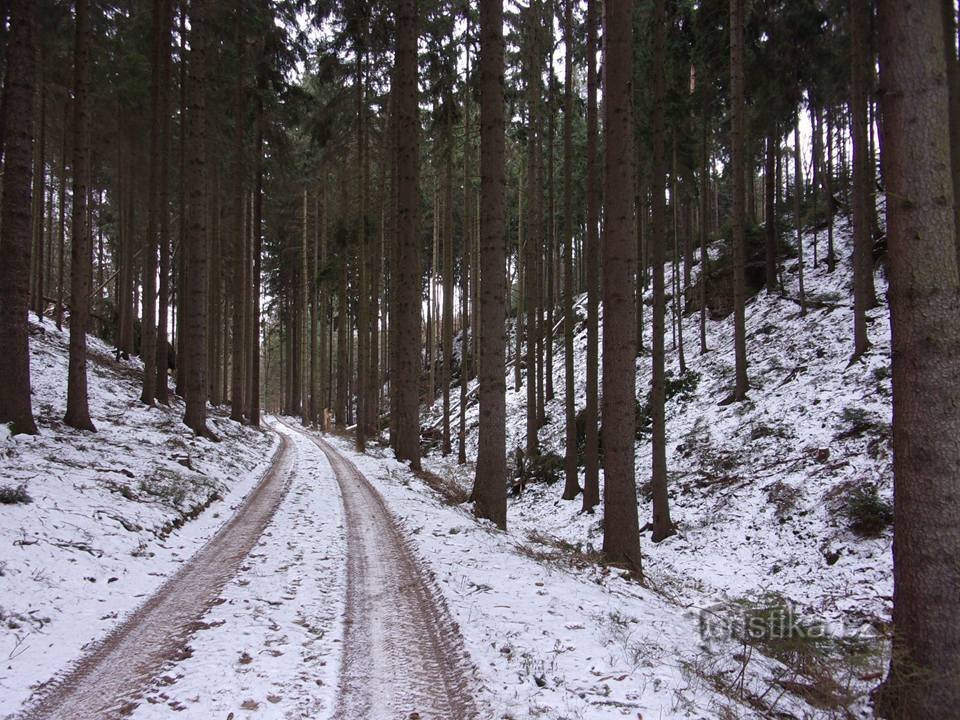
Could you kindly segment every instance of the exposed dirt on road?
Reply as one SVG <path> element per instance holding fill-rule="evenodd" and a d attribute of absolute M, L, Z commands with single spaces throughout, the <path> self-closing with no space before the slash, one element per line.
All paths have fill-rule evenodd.
<path fill-rule="evenodd" d="M 339 720 L 394 720 L 414 718 L 445 720 L 458 720 L 478 717 L 470 692 L 468 659 L 457 628 L 437 590 L 433 586 L 378 492 L 351 462 L 326 441 L 311 435 L 331 464 L 341 488 L 348 541 L 347 611 L 342 668 L 335 717 Z"/>
<path fill-rule="evenodd" d="M 178 659 L 188 652 L 187 642 L 203 616 L 216 601 L 221 591 L 260 537 L 286 492 L 292 464 L 289 442 L 284 438 L 268 472 L 232 518 L 172 577 L 141 607 L 77 664 L 62 681 L 47 691 L 19 716 L 19 720 L 101 720 L 125 717 L 141 700 L 143 691 L 167 663 Z"/>

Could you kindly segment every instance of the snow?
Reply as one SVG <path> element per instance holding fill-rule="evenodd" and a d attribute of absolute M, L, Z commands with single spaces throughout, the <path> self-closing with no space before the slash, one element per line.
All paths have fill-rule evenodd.
<path fill-rule="evenodd" d="M 646 583 L 671 601 L 675 611 L 721 608 L 726 612 L 747 604 L 790 603 L 804 623 L 823 624 L 834 637 L 866 639 L 877 652 L 868 658 L 869 672 L 837 671 L 853 684 L 853 709 L 863 715 L 871 683 L 858 680 L 883 671 L 885 643 L 874 638 L 888 629 L 892 604 L 891 530 L 875 538 L 861 538 L 848 529 L 843 510 L 848 490 L 862 481 L 875 485 L 883 499 L 892 499 L 890 424 L 889 329 L 882 272 L 875 275 L 880 305 L 868 313 L 871 348 L 861 361 L 850 365 L 853 325 L 850 284 L 850 225 L 844 217 L 836 220 L 838 263 L 833 274 L 824 265 L 825 231 L 819 231 L 820 266 L 813 268 L 813 233 L 805 233 L 805 289 L 812 306 L 803 318 L 796 302 L 762 291 L 747 303 L 747 342 L 751 388 L 747 403 L 720 405 L 733 388 L 733 318 L 708 322 L 708 354 L 699 355 L 699 315 L 693 312 L 682 320 L 687 366 L 701 376 L 696 389 L 669 400 L 667 408 L 667 457 L 672 517 L 679 527 L 676 535 L 659 544 L 642 542 Z M 522 496 L 509 498 L 508 533 L 515 543 L 545 552 L 558 544 L 589 555 L 601 547 L 601 515 L 580 513 L 580 500 L 561 501 L 562 482 L 552 486 L 532 484 Z M 549 423 L 540 432 L 541 449 L 563 454 L 563 333 L 555 336 L 554 381 L 558 396 L 544 407 Z M 513 370 L 507 372 L 507 451 L 524 445 L 526 388 L 513 391 Z M 649 434 L 636 445 L 638 504 L 641 526 L 652 516 L 650 497 L 643 491 L 651 474 Z M 474 468 L 433 452 L 425 461 L 426 468 L 455 479 L 465 491 L 472 485 Z M 575 384 L 577 410 L 584 408 L 586 333 L 581 325 L 575 340 Z M 467 457 L 476 458 L 479 407 L 474 402 L 467 409 Z M 638 398 L 643 401 L 650 387 L 650 357 L 644 353 L 637 361 Z M 786 296 L 798 298 L 797 259 L 786 263 Z M 667 371 L 679 376 L 678 354 L 671 349 L 670 310 L 668 302 Z M 849 413 L 861 413 L 872 426 L 862 433 L 851 432 Z M 651 295 L 647 291 L 645 341 L 649 344 Z M 439 422 L 439 403 L 428 413 L 427 424 Z M 581 317 L 585 316 L 584 297 L 576 303 Z M 459 393 L 454 393 L 454 434 Z"/>
<path fill-rule="evenodd" d="M 667 446 L 671 508 L 679 532 L 657 546 L 643 538 L 643 582 L 601 562 L 601 513 L 580 513 L 580 500 L 560 501 L 561 485 L 532 484 L 509 500 L 507 533 L 473 518 L 469 505 L 446 502 L 429 474 L 415 474 L 378 446 L 359 456 L 345 437 L 327 437 L 376 487 L 461 632 L 481 717 L 549 719 L 783 717 L 868 716 L 866 694 L 885 665 L 883 640 L 891 614 L 891 530 L 869 539 L 851 532 L 842 509 L 851 487 L 867 481 L 891 498 L 889 331 L 884 303 L 869 312 L 870 351 L 851 365 L 850 225 L 841 217 L 837 226 L 838 269 L 812 268 L 812 236 L 804 237 L 809 314 L 801 318 L 797 302 L 762 292 L 747 303 L 749 401 L 721 406 L 733 384 L 732 318 L 708 322 L 709 354 L 699 355 L 697 314 L 682 319 L 688 366 L 700 381 L 668 402 Z M 213 409 L 211 423 L 222 443 L 195 437 L 180 421 L 183 406 L 148 409 L 139 404 L 138 363 L 114 361 L 107 346 L 91 337 L 91 409 L 97 435 L 65 428 L 60 421 L 65 404 L 67 336 L 46 324 L 31 323 L 31 357 L 39 437 L 13 436 L 0 425 L 0 486 L 24 486 L 33 502 L 0 506 L 0 668 L 0 717 L 17 712 L 34 690 L 65 674 L 76 660 L 146 599 L 217 531 L 261 478 L 279 445 L 277 432 L 286 436 L 296 460 L 287 495 L 255 548 L 196 629 L 185 656 L 160 669 L 133 718 L 186 717 L 330 717 L 335 711 L 343 652 L 347 563 L 346 530 L 339 486 L 325 457 L 309 439 L 276 423 L 263 432 L 241 427 Z M 757 609 L 784 604 L 807 626 L 825 625 L 834 638 L 866 641 L 869 653 L 843 662 L 829 653 L 801 673 L 788 651 L 749 642 L 724 626 Z M 558 335 L 554 355 L 556 399 L 547 403 L 541 446 L 563 454 L 563 346 Z M 507 398 L 507 449 L 524 445 L 526 388 L 514 393 L 510 367 Z M 475 469 L 433 452 L 424 459 L 425 468 L 469 491 Z M 636 445 L 640 524 L 652 514 L 645 486 L 650 473 L 649 435 Z M 575 342 L 577 408 L 584 405 L 586 331 L 580 326 Z M 476 458 L 478 408 L 472 399 L 467 412 L 467 458 Z M 649 355 L 637 359 L 637 395 L 644 400 L 650 383 Z M 786 295 L 798 297 L 796 259 L 786 262 Z M 668 371 L 679 374 L 678 356 L 671 348 L 668 316 Z M 459 389 L 451 392 L 454 433 Z M 439 402 L 424 419 L 437 425 Z"/>
<path fill-rule="evenodd" d="M 0 486 L 24 486 L 33 502 L 0 507 L 0 717 L 15 712 L 34 691 L 67 670 L 91 644 L 96 643 L 151 594 L 225 522 L 268 467 L 278 442 L 274 434 L 241 427 L 215 412 L 209 424 L 222 439 L 219 444 L 197 437 L 180 422 L 184 405 L 177 399 L 171 408 L 147 408 L 139 403 L 138 363 L 115 361 L 108 346 L 92 336 L 88 338 L 91 356 L 88 366 L 91 416 L 99 431 L 95 434 L 74 430 L 61 424 L 66 394 L 68 332 L 58 332 L 50 322 L 30 324 L 30 343 L 34 409 L 41 434 L 10 436 L 7 426 L 0 426 Z"/>
<path fill-rule="evenodd" d="M 339 486 L 327 461 L 309 440 L 275 423 L 270 426 L 290 440 L 295 458 L 288 494 L 237 577 L 228 584 L 214 608 L 207 613 L 189 645 L 190 656 L 166 668 L 131 717 L 137 720 L 170 717 L 171 708 L 197 718 L 226 717 L 230 711 L 243 711 L 256 718 L 330 717 L 335 700 L 343 635 L 346 539 L 342 518 Z"/>

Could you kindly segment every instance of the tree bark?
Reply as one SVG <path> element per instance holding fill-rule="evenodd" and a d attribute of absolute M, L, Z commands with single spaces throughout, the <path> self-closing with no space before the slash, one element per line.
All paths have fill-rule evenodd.
<path fill-rule="evenodd" d="M 186 404 L 184 423 L 199 435 L 208 436 L 210 432 L 206 425 L 207 380 L 207 279 L 208 263 L 206 161 L 206 118 L 207 0 L 190 0 L 190 49 L 187 61 L 187 106 L 185 147 L 189 148 L 189 158 L 186 169 L 185 184 L 186 199 L 185 216 L 187 223 L 185 240 L 187 265 L 185 269 L 186 291 L 188 301 L 187 314 L 184 318 L 185 376 L 185 398 Z"/>
<path fill-rule="evenodd" d="M 35 23 L 33 0 L 10 0 L 10 25 L 6 58 L 7 71 L 4 87 L 3 109 L 5 133 L 3 162 L 4 168 L 2 203 L 0 207 L 0 303 L 0 375 L 0 423 L 11 423 L 11 433 L 38 434 L 32 411 L 28 335 L 30 246 L 30 219 L 32 170 L 31 161 L 34 126 L 32 108 L 36 70 Z"/>
<path fill-rule="evenodd" d="M 746 108 L 744 96 L 744 43 L 745 5 L 744 0 L 730 0 L 731 64 L 731 81 L 732 95 L 731 102 L 732 210 L 732 234 L 735 373 L 734 401 L 741 401 L 746 398 L 749 386 L 747 370 L 745 316 L 745 168 Z"/>
<path fill-rule="evenodd" d="M 891 718 L 913 720 L 952 715 L 960 704 L 960 626 L 956 621 L 956 591 L 960 584 L 960 506 L 957 501 L 957 479 L 960 475 L 960 386 L 955 382 L 960 370 L 960 279 L 956 251 L 950 154 L 949 93 L 946 85 L 941 11 L 934 3 L 879 1 L 881 99 L 884 131 L 884 173 L 888 190 L 887 216 L 892 347 L 894 490 L 894 637 L 890 672 L 879 703 Z"/>
<path fill-rule="evenodd" d="M 396 0 L 396 23 L 397 141 L 397 258 L 397 344 L 395 373 L 398 397 L 397 440 L 396 454 L 399 460 L 409 462 L 414 469 L 420 469 L 419 422 L 419 356 L 421 332 L 421 292 L 420 244 L 417 230 L 419 145 L 417 44 L 418 38 L 418 0 Z"/>
<path fill-rule="evenodd" d="M 804 187 L 802 168 L 800 142 L 800 112 L 799 107 L 796 111 L 794 130 L 794 164 L 795 188 L 794 209 L 796 236 L 798 255 L 798 287 L 800 306 L 800 315 L 805 317 L 807 310 L 804 281 L 804 252 L 801 222 L 801 210 Z"/>
<path fill-rule="evenodd" d="M 153 0 L 153 23 L 154 31 L 151 87 L 152 105 L 152 125 L 150 143 L 150 176 L 148 222 L 145 251 L 143 302 L 143 320 L 141 330 L 141 354 L 144 364 L 144 371 L 141 402 L 153 406 L 157 396 L 158 374 L 158 336 L 156 282 L 158 267 L 157 254 L 160 247 L 160 215 L 167 210 L 161 203 L 167 196 L 161 189 L 161 182 L 166 179 L 161 165 L 165 164 L 164 152 L 164 117 L 167 111 L 163 87 L 166 83 L 165 70 L 170 43 L 172 9 L 170 0 Z"/>
<path fill-rule="evenodd" d="M 764 170 L 764 193 L 765 225 L 764 229 L 765 247 L 765 271 L 766 289 L 769 294 L 775 292 L 777 287 L 777 234 L 776 175 L 776 155 L 779 143 L 776 130 L 772 128 L 767 136 Z"/>
<path fill-rule="evenodd" d="M 264 111 L 262 94 L 265 90 L 265 80 L 261 76 L 258 80 L 258 95 L 256 105 L 255 134 L 255 187 L 252 201 L 251 246 L 252 268 L 248 347 L 249 383 L 247 390 L 249 408 L 248 413 L 248 420 L 251 425 L 259 428 L 261 404 L 260 377 L 260 325 L 261 255 L 263 231 L 264 137 Z"/>
<path fill-rule="evenodd" d="M 641 570 L 635 475 L 635 425 L 636 337 L 634 291 L 636 256 L 633 222 L 633 127 L 631 113 L 631 91 L 633 35 L 633 0 L 616 0 L 604 4 L 604 187 L 605 217 L 603 249 L 603 299 L 604 303 L 603 338 L 603 439 L 605 476 L 604 491 L 603 551 L 609 562 L 623 564 L 636 572 Z"/>
<path fill-rule="evenodd" d="M 238 423 L 243 421 L 245 405 L 245 380 L 246 376 L 245 349 L 249 341 L 247 334 L 248 323 L 246 315 L 249 280 L 249 268 L 247 262 L 246 208 L 244 185 L 244 125 L 243 120 L 245 108 L 244 75 L 247 43 L 242 30 L 242 13 L 238 10 L 235 16 L 235 47 L 238 64 L 234 87 L 233 185 L 232 189 L 233 209 L 231 214 L 233 220 L 232 283 L 233 312 L 231 320 L 231 387 L 230 391 L 231 407 L 230 418 Z"/>
<path fill-rule="evenodd" d="M 475 480 L 472 495 L 475 516 L 493 521 L 501 529 L 506 529 L 506 487 L 505 390 L 505 233 L 504 220 L 505 186 L 504 158 L 505 150 L 503 0 L 480 0 L 480 87 L 481 93 L 480 126 L 481 139 L 480 160 L 481 189 L 480 202 L 480 331 L 482 338 L 479 348 L 479 441 Z"/>
<path fill-rule="evenodd" d="M 582 509 L 589 512 L 600 503 L 599 482 L 598 380 L 599 321 L 598 317 L 599 283 L 599 168 L 597 153 L 597 72 L 596 63 L 598 10 L 597 6 L 600 0 L 587 0 L 586 34 L 587 54 L 586 189 L 586 211 L 587 219 L 585 256 L 587 295 L 587 328 L 585 410 L 585 444 L 584 453 L 585 475 Z"/>
<path fill-rule="evenodd" d="M 538 216 L 541 210 L 538 200 L 537 188 L 540 180 L 538 171 L 537 110 L 540 94 L 540 66 L 537 61 L 536 42 L 535 36 L 538 30 L 538 0 L 532 0 L 528 13 L 525 67 L 527 78 L 527 145 L 526 208 L 524 248 L 525 258 L 524 264 L 526 345 L 526 456 L 531 457 L 539 453 L 537 346 L 538 336 L 538 287 L 539 283 L 538 262 L 539 249 Z"/>
<path fill-rule="evenodd" d="M 872 271 L 872 225 L 869 206 L 870 185 L 872 174 L 869 167 L 870 159 L 868 144 L 868 119 L 867 114 L 868 92 L 867 86 L 869 55 L 867 34 L 870 26 L 870 0 L 850 0 L 851 68 L 850 102 L 853 161 L 852 211 L 854 248 L 853 267 L 854 323 L 854 349 L 851 361 L 857 361 L 869 347 L 866 311 L 875 301 L 869 288 Z"/>
<path fill-rule="evenodd" d="M 665 421 L 665 293 L 664 269 L 666 236 L 665 217 L 666 166 L 665 155 L 665 90 L 664 64 L 667 18 L 665 0 L 654 0 L 654 44 L 653 153 L 651 246 L 652 254 L 651 262 L 653 278 L 651 419 L 652 417 L 652 465 L 651 486 L 653 498 L 652 539 L 657 543 L 674 533 L 670 515 L 667 480 Z M 676 186 L 670 196 L 672 203 L 676 202 Z"/>
<path fill-rule="evenodd" d="M 574 373 L 574 343 L 575 321 L 573 295 L 573 262 L 574 238 L 572 196 L 572 175 L 573 153 L 572 130 L 573 102 L 573 23 L 572 0 L 564 0 L 564 35 L 565 57 L 563 132 L 564 154 L 563 199 L 564 210 L 563 263 L 563 278 L 565 377 L 565 483 L 563 499 L 573 500 L 581 490 L 578 477 L 576 411 Z"/>
<path fill-rule="evenodd" d="M 77 429 L 95 431 L 89 412 L 86 364 L 86 334 L 89 322 L 89 299 L 92 274 L 91 242 L 88 230 L 87 201 L 89 143 L 88 130 L 89 115 L 87 91 L 90 24 L 89 13 L 89 0 L 77 0 L 75 6 L 76 22 L 74 56 L 73 185 L 71 261 L 71 305 L 67 405 L 64 423 Z"/>

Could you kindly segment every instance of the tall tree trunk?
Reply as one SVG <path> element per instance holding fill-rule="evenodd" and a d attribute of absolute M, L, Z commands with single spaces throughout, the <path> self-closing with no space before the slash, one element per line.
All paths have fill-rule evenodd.
<path fill-rule="evenodd" d="M 735 374 L 734 401 L 740 401 L 746 398 L 749 385 L 747 374 L 745 317 L 745 169 L 746 107 L 744 97 L 744 45 L 745 5 L 744 0 L 730 0 L 731 64 L 731 78 L 732 96 L 731 103 L 732 129 L 731 133 L 732 179 L 732 232 Z"/>
<path fill-rule="evenodd" d="M 344 237 L 340 236 L 338 244 L 338 295 L 337 318 L 337 382 L 335 415 L 337 427 L 346 428 L 349 397 L 348 355 L 350 330 L 348 316 L 348 308 L 349 248 Z M 347 204 L 346 194 L 348 186 L 345 180 L 345 169 L 342 164 L 340 169 L 341 211 Z"/>
<path fill-rule="evenodd" d="M 851 66 L 851 92 L 850 101 L 853 154 L 853 173 L 852 206 L 854 250 L 853 267 L 854 319 L 854 347 L 852 361 L 858 360 L 869 347 L 866 311 L 874 302 L 869 287 L 872 274 L 872 222 L 870 218 L 869 200 L 871 179 L 867 113 L 868 93 L 867 85 L 870 59 L 867 36 L 870 25 L 870 0 L 850 0 Z"/>
<path fill-rule="evenodd" d="M 32 173 L 31 158 L 34 129 L 32 107 L 34 91 L 36 54 L 35 43 L 35 21 L 33 0 L 10 0 L 10 25 L 6 58 L 6 76 L 3 89 L 4 141 L 2 203 L 0 207 L 0 291 L 0 370 L 0 422 L 11 423 L 12 433 L 38 434 L 32 413 L 28 335 L 30 246 L 30 217 Z M 71 342 L 71 361 L 73 357 L 73 347 Z M 88 430 L 93 428 L 87 419 Z"/>
<path fill-rule="evenodd" d="M 526 252 L 524 232 L 524 218 L 523 195 L 524 177 L 522 164 L 518 173 L 518 185 L 517 192 L 518 200 L 517 223 L 518 227 L 517 240 L 517 295 L 515 319 L 514 378 L 514 392 L 519 392 L 523 379 L 522 366 L 520 360 L 524 338 L 524 300 L 526 291 L 525 286 L 525 258 Z"/>
<path fill-rule="evenodd" d="M 364 76 L 363 51 L 358 41 L 355 47 L 355 85 L 357 149 L 357 251 L 358 255 L 357 276 L 357 358 L 356 391 L 357 421 L 355 433 L 355 449 L 359 452 L 364 452 L 368 422 L 367 413 L 367 374 L 369 330 L 368 238 L 367 227 L 367 211 L 366 144 L 364 132 Z"/>
<path fill-rule="evenodd" d="M 700 244 L 701 278 L 700 283 L 700 351 L 702 355 L 708 352 L 707 337 L 707 307 L 706 303 L 707 293 L 707 284 L 709 277 L 709 258 L 707 250 L 708 230 L 710 167 L 709 130 L 709 118 L 705 103 L 702 114 L 699 210 L 700 214 L 698 227 Z"/>
<path fill-rule="evenodd" d="M 767 135 L 764 170 L 764 204 L 765 224 L 764 230 L 765 246 L 765 269 L 766 289 L 768 293 L 776 292 L 777 282 L 777 237 L 776 172 L 776 153 L 778 152 L 779 142 L 776 129 L 772 128 Z"/>
<path fill-rule="evenodd" d="M 798 286 L 801 317 L 805 316 L 807 311 L 804 281 L 804 252 L 801 222 L 801 211 L 804 188 L 800 143 L 800 112 L 799 107 L 796 112 L 794 130 L 794 164 L 795 188 L 794 209 L 798 258 Z"/>
<path fill-rule="evenodd" d="M 187 61 L 187 106 L 185 147 L 190 149 L 185 178 L 186 203 L 185 216 L 187 222 L 185 239 L 187 314 L 184 318 L 185 376 L 185 397 L 186 405 L 184 423 L 199 435 L 210 435 L 206 422 L 207 382 L 207 273 L 208 254 L 206 193 L 206 122 L 207 0 L 190 0 L 190 49 Z"/>
<path fill-rule="evenodd" d="M 89 322 L 89 300 L 92 278 L 91 240 L 88 231 L 87 198 L 89 141 L 88 132 L 88 60 L 90 39 L 89 0 L 77 0 L 75 7 L 76 23 L 74 52 L 73 185 L 71 262 L 71 305 L 67 405 L 65 417 L 65 424 L 78 429 L 96 431 L 89 415 L 86 362 L 86 334 Z"/>
<path fill-rule="evenodd" d="M 670 514 L 667 481 L 665 422 L 665 292 L 664 270 L 666 237 L 665 208 L 666 174 L 665 145 L 665 85 L 664 58 L 666 49 L 667 16 L 665 0 L 654 0 L 654 43 L 653 84 L 654 92 L 653 115 L 653 155 L 651 244 L 653 281 L 651 414 L 652 422 L 652 465 L 651 486 L 653 498 L 652 536 L 653 542 L 659 542 L 674 533 Z M 670 196 L 673 205 L 676 201 L 676 186 Z"/>
<path fill-rule="evenodd" d="M 469 4 L 465 4 L 465 12 L 466 30 L 464 39 L 466 62 L 464 90 L 464 133 L 463 156 L 464 195 L 463 202 L 464 214 L 463 250 L 461 258 L 461 345 L 460 389 L 458 419 L 458 464 L 462 465 L 466 464 L 466 411 L 469 370 L 473 358 L 468 359 L 468 342 L 472 327 L 469 312 L 469 295 L 472 287 L 469 282 L 473 239 L 472 222 L 471 195 L 473 191 L 472 181 L 471 100 L 471 67 L 470 44 L 472 39 L 471 30 L 471 13 Z M 503 264 L 501 257 L 501 269 Z"/>
<path fill-rule="evenodd" d="M 56 324 L 58 331 L 62 329 L 64 313 L 65 281 L 65 256 L 66 197 L 66 159 L 68 152 L 68 135 L 69 103 L 63 102 L 63 109 L 61 152 L 59 170 L 58 206 L 58 233 L 57 237 L 58 271 L 56 317 Z"/>
<path fill-rule="evenodd" d="M 527 128 L 526 231 L 524 242 L 525 321 L 526 327 L 526 456 L 531 457 L 539 453 L 538 430 L 537 364 L 538 312 L 537 302 L 539 238 L 537 217 L 540 212 L 537 189 L 540 178 L 537 167 L 539 156 L 536 138 L 537 126 L 537 107 L 540 94 L 539 81 L 541 69 L 537 60 L 535 36 L 539 19 L 537 0 L 532 0 L 528 11 L 526 59 L 527 91 Z"/>
<path fill-rule="evenodd" d="M 584 451 L 585 477 L 582 509 L 589 512 L 599 504 L 598 368 L 599 331 L 598 327 L 599 275 L 599 188 L 600 182 L 597 152 L 597 74 L 596 61 L 598 0 L 587 0 L 586 31 L 587 35 L 586 182 L 586 249 L 585 253 L 587 298 L 587 328 L 585 410 L 585 446 Z"/>
<path fill-rule="evenodd" d="M 397 305 L 396 310 L 397 342 L 395 375 L 398 395 L 397 442 L 396 454 L 399 460 L 408 462 L 416 469 L 420 468 L 419 425 L 419 368 L 421 293 L 420 243 L 417 230 L 419 141 L 417 57 L 418 25 L 418 0 L 396 0 L 396 53 L 397 173 Z"/>
<path fill-rule="evenodd" d="M 446 456 L 451 452 L 450 409 L 451 364 L 453 345 L 453 241 L 454 237 L 453 218 L 453 119 L 452 114 L 453 98 L 451 93 L 447 100 L 447 111 L 444 168 L 444 199 L 442 250 L 443 297 L 442 304 L 442 368 L 441 372 L 442 394 L 442 424 L 441 453 Z"/>
<path fill-rule="evenodd" d="M 635 422 L 636 342 L 634 289 L 636 260 L 633 221 L 633 130 L 630 87 L 632 71 L 633 27 L 633 0 L 604 4 L 604 191 L 605 213 L 603 256 L 604 284 L 603 356 L 604 360 L 602 403 L 605 482 L 604 489 L 603 551 L 609 561 L 624 564 L 639 573 L 641 568 L 635 477 Z"/>
<path fill-rule="evenodd" d="M 153 406 L 157 393 L 157 343 L 158 327 L 156 319 L 157 303 L 156 291 L 157 257 L 159 242 L 160 214 L 166 212 L 166 208 L 161 206 L 161 171 L 163 143 L 164 119 L 166 104 L 161 104 L 162 85 L 166 82 L 164 74 L 165 56 L 169 55 L 171 7 L 170 0 L 153 0 L 153 51 L 151 84 L 152 124 L 150 142 L 150 177 L 147 233 L 145 247 L 143 306 L 143 320 L 141 326 L 141 354 L 144 364 L 144 369 L 141 402 Z"/>
<path fill-rule="evenodd" d="M 893 373 L 894 530 L 894 637 L 890 672 L 881 704 L 897 720 L 915 720 L 952 715 L 960 704 L 960 625 L 956 621 L 956 592 L 960 584 L 960 505 L 957 498 L 957 479 L 960 475 L 960 386 L 955 382 L 960 372 L 960 290 L 952 200 L 954 196 L 949 158 L 950 138 L 941 13 L 934 3 L 908 3 L 881 0 L 879 7 L 881 94 L 884 134 L 884 173 L 888 190 L 887 216 Z"/>
<path fill-rule="evenodd" d="M 505 361 L 505 233 L 504 220 L 505 186 L 504 65 L 503 0 L 480 0 L 480 88 L 481 94 L 480 127 L 481 137 L 480 160 L 481 189 L 480 202 L 480 317 L 482 341 L 479 347 L 479 397 L 480 407 L 478 455 L 472 496 L 475 516 L 493 521 L 501 529 L 506 529 L 506 516 Z"/>
<path fill-rule="evenodd" d="M 828 242 L 826 260 L 829 272 L 833 272 L 836 265 L 836 257 L 834 245 L 834 220 L 835 208 L 833 192 L 834 152 L 834 142 L 833 113 L 832 108 L 828 106 L 826 113 L 826 137 L 827 157 L 824 175 L 824 183 L 826 195 L 828 226 L 828 233 L 827 238 Z"/>
<path fill-rule="evenodd" d="M 559 250 L 557 246 L 557 228 L 555 186 L 555 125 L 556 115 L 555 74 L 553 59 L 554 39 L 554 11 L 552 3 L 548 8 L 546 21 L 549 29 L 548 40 L 549 55 L 547 60 L 548 70 L 547 109 L 548 118 L 547 139 L 548 144 L 547 161 L 548 213 L 547 217 L 545 250 L 543 255 L 546 284 L 546 326 L 542 335 L 545 354 L 544 389 L 544 401 L 551 401 L 555 396 L 553 384 L 553 349 L 555 262 L 555 255 Z M 544 417 L 539 417 L 542 425 Z"/>
<path fill-rule="evenodd" d="M 44 303 L 44 202 L 46 183 L 45 171 L 46 161 L 46 113 L 47 95 L 44 77 L 44 54 L 42 46 L 38 55 L 38 66 L 36 72 L 39 89 L 40 99 L 36 130 L 38 137 L 35 147 L 35 166 L 33 174 L 33 191 L 32 195 L 33 213 L 34 262 L 35 268 L 33 279 L 34 293 L 33 306 L 38 322 L 43 323 Z"/>
<path fill-rule="evenodd" d="M 575 321 L 573 295 L 573 261 L 574 239 L 572 196 L 572 175 L 573 153 L 572 130 L 573 102 L 573 23 L 572 0 L 564 0 L 564 36 L 565 58 L 563 130 L 564 156 L 563 201 L 564 208 L 563 255 L 563 292 L 565 372 L 565 483 L 563 499 L 572 500 L 581 490 L 578 477 L 576 412 L 574 370 L 574 343 Z"/>
<path fill-rule="evenodd" d="M 954 222 L 956 230 L 956 243 L 958 264 L 960 264 L 960 62 L 957 55 L 957 26 L 954 0 L 941 0 L 946 69 L 949 91 L 949 119 L 951 170 L 954 192 Z"/>
<path fill-rule="evenodd" d="M 170 81 L 172 65 L 171 45 L 173 0 L 161 0 L 166 25 L 161 48 L 161 74 L 158 92 L 158 111 L 161 117 L 160 158 L 160 167 L 157 205 L 159 213 L 158 243 L 159 263 L 158 321 L 157 326 L 155 399 L 166 405 L 169 401 L 168 374 L 169 360 L 168 323 L 170 299 L 171 263 L 170 250 L 170 214 L 168 206 L 171 133 L 171 123 L 169 107 Z"/>
<path fill-rule="evenodd" d="M 244 73 L 246 54 L 246 41 L 242 29 L 242 13 L 238 10 L 235 16 L 235 42 L 238 64 L 234 87 L 233 185 L 232 196 L 234 204 L 232 214 L 234 235 L 232 255 L 232 297 L 233 301 L 231 363 L 231 419 L 237 422 L 243 422 L 245 403 L 245 381 L 246 375 L 245 350 L 249 342 L 247 335 L 248 322 L 246 316 L 249 276 L 246 223 L 246 209 L 244 185 L 244 124 L 242 120 L 245 108 Z"/>
<path fill-rule="evenodd" d="M 264 118 L 263 95 L 265 88 L 265 80 L 261 76 L 258 80 L 258 93 L 256 105 L 255 134 L 255 187 L 252 202 L 251 245 L 252 271 L 248 347 L 249 384 L 247 390 L 249 408 L 248 420 L 251 425 L 258 427 L 260 423 L 261 397 L 260 382 L 260 321 L 261 257 L 263 230 L 264 140 Z"/>

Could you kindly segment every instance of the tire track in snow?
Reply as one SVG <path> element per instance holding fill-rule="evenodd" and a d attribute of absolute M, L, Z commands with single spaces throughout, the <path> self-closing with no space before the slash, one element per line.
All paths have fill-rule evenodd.
<path fill-rule="evenodd" d="M 286 493 L 292 465 L 289 439 L 283 438 L 267 473 L 233 517 L 174 575 L 148 600 L 88 654 L 84 656 L 62 681 L 50 689 L 16 718 L 22 720 L 97 720 L 122 717 L 135 707 L 143 692 L 162 667 L 182 654 L 199 621 L 216 600 L 222 588 L 233 577 L 241 563 L 260 537 Z"/>
<path fill-rule="evenodd" d="M 328 443 L 291 425 L 286 426 L 307 436 L 324 452 L 334 471 L 341 488 L 348 542 L 346 627 L 344 633 L 344 651 L 335 717 L 339 720 L 394 720 L 412 718 L 444 720 L 461 720 L 478 717 L 469 688 L 467 657 L 459 632 L 437 590 L 433 588 L 380 494 L 350 461 Z"/>

